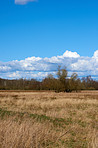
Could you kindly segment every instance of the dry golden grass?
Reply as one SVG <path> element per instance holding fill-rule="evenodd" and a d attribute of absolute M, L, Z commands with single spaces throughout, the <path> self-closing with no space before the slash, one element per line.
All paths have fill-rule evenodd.
<path fill-rule="evenodd" d="M 58 148 L 98 148 L 98 91 L 84 91 L 77 93 L 61 93 L 49 92 L 23 91 L 0 91 L 0 148 Z"/>

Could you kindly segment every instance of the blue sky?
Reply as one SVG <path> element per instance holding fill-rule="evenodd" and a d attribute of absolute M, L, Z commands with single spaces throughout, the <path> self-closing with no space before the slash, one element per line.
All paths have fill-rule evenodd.
<path fill-rule="evenodd" d="M 82 59 L 82 63 L 84 62 L 81 67 L 77 66 L 78 69 L 74 67 L 71 71 L 83 72 L 83 66 L 85 66 L 85 60 L 90 64 L 89 60 L 92 61 L 92 57 L 96 59 L 92 63 L 92 67 L 89 65 L 86 66 L 89 68 L 87 73 L 78 73 L 82 76 L 88 74 L 94 75 L 96 78 L 98 75 L 98 17 L 98 0 L 39 0 L 35 1 L 31 0 L 0 0 L 0 62 L 0 73 L 1 77 L 9 78 L 28 77 L 34 72 L 35 75 L 32 74 L 32 77 L 37 75 L 39 71 L 40 72 L 44 74 L 47 70 L 46 76 L 49 71 L 55 71 L 58 64 L 64 65 L 64 63 L 60 61 L 60 62 L 55 61 L 56 65 L 52 62 L 55 66 L 50 67 L 46 68 L 44 64 L 46 62 L 44 58 L 53 59 L 54 55 L 57 59 L 61 55 L 65 60 L 65 65 L 70 71 L 72 67 L 72 64 L 76 64 L 76 58 L 79 65 L 79 60 Z M 38 67 L 44 67 L 36 71 L 34 67 L 34 58 L 32 58 L 33 62 L 27 62 L 25 68 L 23 64 L 19 69 L 19 63 L 23 63 L 20 61 L 27 61 L 28 57 L 35 57 L 35 60 Z M 37 57 L 42 58 L 43 62 L 41 64 L 38 64 L 36 59 Z M 71 63 L 71 67 L 66 64 L 69 57 Z M 74 57 L 73 55 L 75 51 L 80 56 Z M 18 65 L 15 62 L 16 59 L 19 62 Z M 73 54 L 70 58 L 69 54 Z M 29 69 L 30 63 L 31 65 L 31 69 Z M 63 56 L 64 52 L 66 56 Z M 23 73 L 26 72 L 26 74 Z M 40 75 L 37 76 L 40 77 Z"/>

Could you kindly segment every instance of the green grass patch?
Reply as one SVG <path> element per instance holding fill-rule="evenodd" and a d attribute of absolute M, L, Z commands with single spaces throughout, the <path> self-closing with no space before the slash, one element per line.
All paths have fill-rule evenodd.
<path fill-rule="evenodd" d="M 54 118 L 44 115 L 34 114 L 30 114 L 26 112 L 25 113 L 19 112 L 8 111 L 0 108 L 0 117 L 3 119 L 10 116 L 16 116 L 15 120 L 16 118 L 16 122 L 17 121 L 26 117 L 28 118 L 35 119 L 36 119 L 37 122 L 46 122 L 44 121 L 48 122 L 47 121 L 51 123 L 53 123 L 53 124 L 56 128 L 58 126 L 64 128 L 65 128 L 66 125 L 69 125 L 73 123 L 72 118 L 65 118 L 67 119 L 61 118 Z"/>

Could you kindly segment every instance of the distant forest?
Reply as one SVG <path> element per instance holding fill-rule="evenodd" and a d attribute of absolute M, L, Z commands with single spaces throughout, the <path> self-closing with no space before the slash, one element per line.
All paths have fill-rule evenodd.
<path fill-rule="evenodd" d="M 35 79 L 16 79 L 12 80 L 4 79 L 0 78 L 0 90 L 54 90 L 56 92 L 67 92 L 83 90 L 98 90 L 98 81 L 93 80 L 91 77 L 92 76 L 87 76 L 80 79 L 76 73 L 73 73 L 69 79 L 67 75 L 68 73 L 66 69 L 67 68 L 61 69 L 61 68 L 59 65 L 57 73 L 57 78 L 54 78 L 52 74 L 50 74 L 45 78 L 41 81 L 39 81 Z"/>

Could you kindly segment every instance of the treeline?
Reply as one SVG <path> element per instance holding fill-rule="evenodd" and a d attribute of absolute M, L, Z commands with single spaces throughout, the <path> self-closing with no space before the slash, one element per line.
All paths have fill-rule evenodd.
<path fill-rule="evenodd" d="M 80 79 L 76 73 L 73 73 L 69 79 L 68 77 L 68 73 L 66 69 L 67 68 L 61 69 L 61 67 L 59 67 L 57 73 L 57 78 L 53 77 L 53 75 L 47 75 L 49 76 L 45 78 L 41 81 L 39 81 L 35 79 L 29 79 L 31 80 L 23 79 L 18 79 L 12 80 L 4 79 L 0 78 L 0 90 L 53 90 L 57 92 L 63 92 L 61 91 L 67 92 L 83 90 L 98 90 L 98 81 L 93 80 L 91 77 L 91 76 L 84 77 Z"/>

